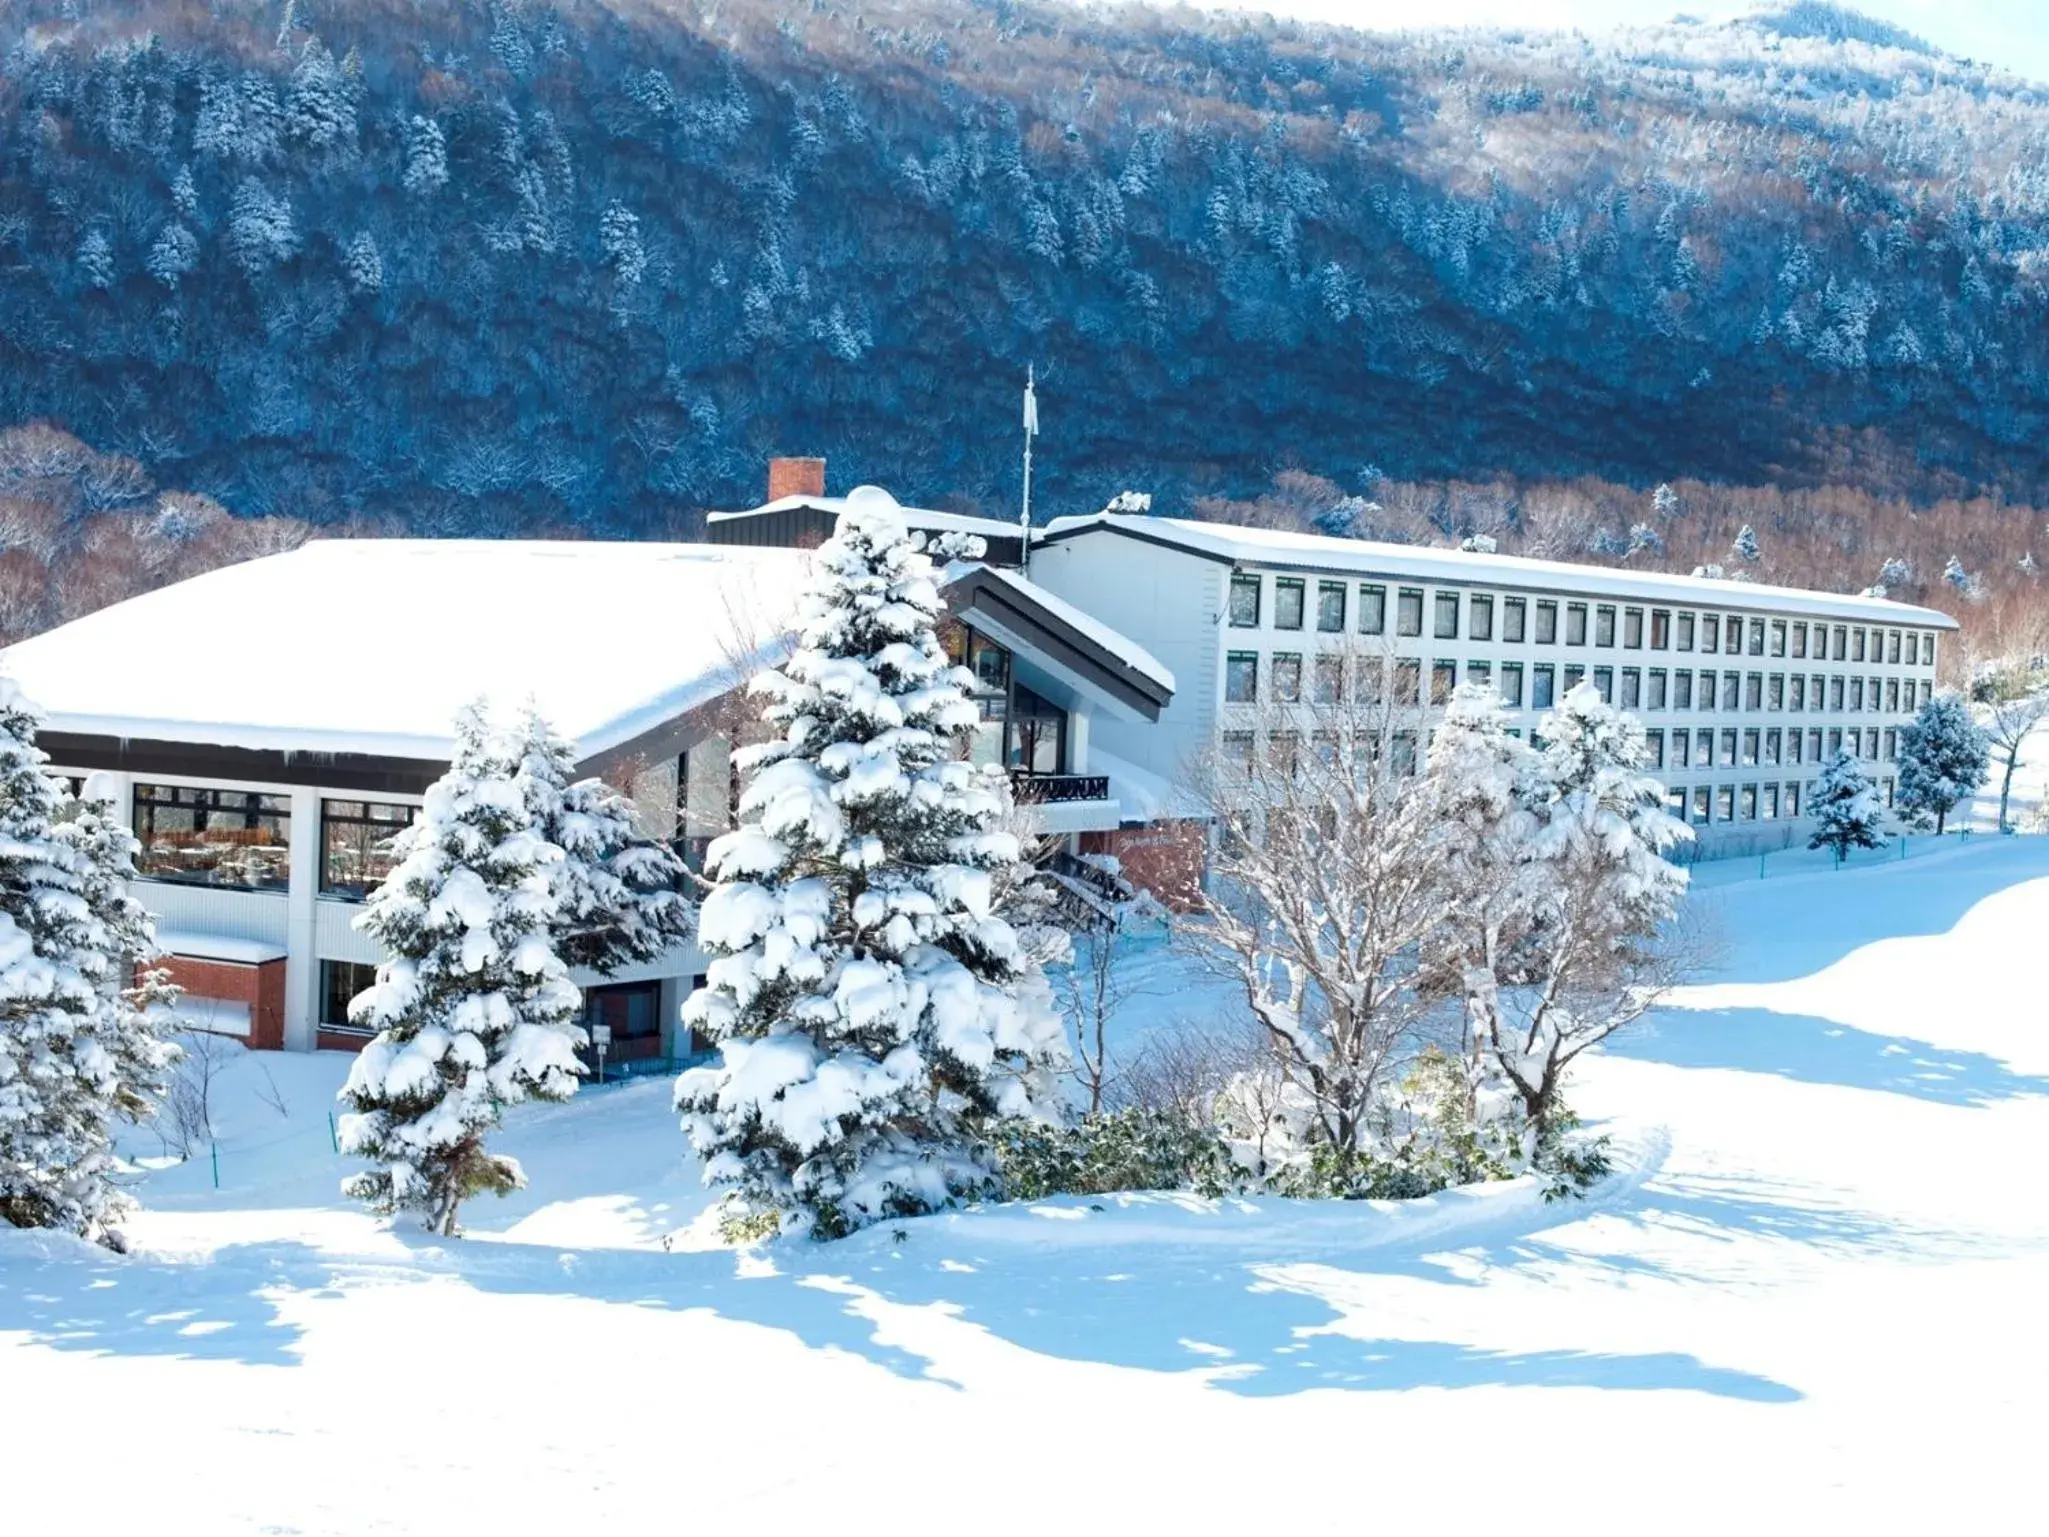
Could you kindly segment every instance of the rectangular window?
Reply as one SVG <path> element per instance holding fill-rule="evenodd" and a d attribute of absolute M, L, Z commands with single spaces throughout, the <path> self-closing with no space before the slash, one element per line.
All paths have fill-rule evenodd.
<path fill-rule="evenodd" d="M 1568 664 L 1563 667 L 1561 678 L 1561 693 L 1568 694 L 1584 680 L 1586 671 L 1585 666 L 1581 664 Z"/>
<path fill-rule="evenodd" d="M 1887 713 L 1897 713 L 1899 706 L 1899 679 L 1886 679 L 1885 688 L 1885 709 Z"/>
<path fill-rule="evenodd" d="M 1701 641 L 1700 648 L 1703 653 L 1713 654 L 1719 650 L 1720 617 L 1713 614 L 1703 614 L 1701 618 Z"/>
<path fill-rule="evenodd" d="M 1887 632 L 1887 654 L 1886 659 L 1889 664 L 1897 664 L 1901 662 L 1902 632 L 1895 630 Z"/>
<path fill-rule="evenodd" d="M 1905 662 L 1909 665 L 1917 665 L 1919 632 L 1906 632 L 1905 639 Z"/>
<path fill-rule="evenodd" d="M 1648 671 L 1645 701 L 1645 708 L 1650 711 L 1660 711 L 1666 708 L 1668 692 L 1668 675 L 1664 669 L 1652 669 Z"/>
<path fill-rule="evenodd" d="M 1650 647 L 1655 650 L 1666 650 L 1670 648 L 1671 632 L 1671 610 L 1653 609 L 1650 616 Z"/>
<path fill-rule="evenodd" d="M 1741 685 L 1741 675 L 1732 671 L 1722 673 L 1721 697 L 1720 708 L 1725 712 L 1736 712 L 1739 708 L 1739 693 Z"/>
<path fill-rule="evenodd" d="M 1523 666 L 1519 663 L 1503 663 L 1499 669 L 1497 690 L 1505 706 L 1509 708 L 1521 708 L 1523 701 Z"/>
<path fill-rule="evenodd" d="M 1488 685 L 1492 680 L 1491 664 L 1486 660 L 1468 661 L 1465 667 L 1465 681 L 1469 684 Z"/>
<path fill-rule="evenodd" d="M 1458 638 L 1460 598 L 1456 592 L 1439 591 L 1435 594 L 1434 607 L 1433 638 L 1442 639 L 1453 639 Z"/>
<path fill-rule="evenodd" d="M 1710 805 L 1711 789 L 1707 786 L 1699 786 L 1693 790 L 1693 821 L 1700 825 L 1706 825 L 1710 819 Z"/>
<path fill-rule="evenodd" d="M 1411 657 L 1395 661 L 1393 677 L 1393 702 L 1395 706 L 1404 709 L 1415 708 L 1421 704 L 1422 669 L 1420 661 Z"/>
<path fill-rule="evenodd" d="M 1741 818 L 1746 821 L 1756 820 L 1758 811 L 1758 786 L 1754 784 L 1747 784 L 1741 787 Z"/>
<path fill-rule="evenodd" d="M 1385 677 L 1386 659 L 1379 657 L 1361 657 L 1359 663 L 1357 682 L 1357 699 L 1360 704 L 1368 706 L 1382 706 L 1385 702 Z"/>
<path fill-rule="evenodd" d="M 1820 728 L 1810 728 L 1807 733 L 1808 761 L 1812 763 L 1819 763 L 1822 757 L 1823 734 Z"/>
<path fill-rule="evenodd" d="M 1454 660 L 1439 659 L 1433 664 L 1431 679 L 1431 705 L 1441 707 L 1448 704 L 1457 682 L 1457 666 Z"/>
<path fill-rule="evenodd" d="M 1225 699 L 1227 703 L 1253 703 L 1257 701 L 1258 655 L 1252 652 L 1232 652 L 1227 655 L 1225 682 L 1226 686 Z"/>
<path fill-rule="evenodd" d="M 1932 692 L 1932 684 L 1930 680 L 1925 679 L 1920 683 L 1919 692 L 1919 701 L 1921 706 L 1925 707 L 1931 702 Z"/>
<path fill-rule="evenodd" d="M 390 842 L 416 819 L 419 808 L 402 804 L 322 799 L 322 858 L 320 891 L 326 895 L 362 900 L 397 863 Z"/>
<path fill-rule="evenodd" d="M 1595 633 L 1594 642 L 1597 646 L 1614 647 L 1616 639 L 1616 611 L 1613 605 L 1598 605 L 1595 614 Z"/>
<path fill-rule="evenodd" d="M 1469 616 L 1468 621 L 1469 639 L 1476 641 L 1491 641 L 1493 637 L 1493 598 L 1488 595 L 1473 595 L 1469 601 Z"/>
<path fill-rule="evenodd" d="M 1844 734 L 1841 728 L 1832 728 L 1827 732 L 1826 745 L 1827 752 L 1830 757 L 1843 750 L 1844 744 L 1843 738 Z"/>
<path fill-rule="evenodd" d="M 1704 711 L 1714 710 L 1717 702 L 1718 674 L 1710 670 L 1704 670 L 1699 674 L 1698 697 L 1698 708 Z"/>
<path fill-rule="evenodd" d="M 1393 773 L 1399 777 L 1410 777 L 1416 773 L 1418 759 L 1416 734 L 1411 731 L 1398 731 L 1393 733 L 1391 745 L 1391 765 Z"/>
<path fill-rule="evenodd" d="M 1302 657 L 1295 653 L 1276 653 L 1270 661 L 1270 692 L 1273 700 L 1282 703 L 1296 703 L 1301 699 Z"/>
<path fill-rule="evenodd" d="M 1695 615 L 1689 612 L 1680 612 L 1676 618 L 1676 649 L 1683 652 L 1691 652 L 1695 647 Z"/>
<path fill-rule="evenodd" d="M 1825 708 L 1826 689 L 1824 677 L 1817 675 L 1809 675 L 1809 711 L 1820 712 Z"/>
<path fill-rule="evenodd" d="M 1397 634 L 1404 637 L 1419 637 L 1422 631 L 1422 613 L 1423 595 L 1421 589 L 1405 589 L 1398 590 L 1397 605 Z"/>
<path fill-rule="evenodd" d="M 1234 731 L 1222 733 L 1222 754 L 1226 766 L 1239 773 L 1249 775 L 1253 768 L 1256 745 L 1255 733 Z"/>
<path fill-rule="evenodd" d="M 1834 676 L 1830 678 L 1829 699 L 1829 709 L 1834 712 L 1840 712 L 1844 709 L 1846 680 L 1840 676 Z"/>
<path fill-rule="evenodd" d="M 1734 786 L 1723 785 L 1719 787 L 1716 794 L 1717 808 L 1717 820 L 1726 823 L 1734 820 Z"/>
<path fill-rule="evenodd" d="M 1803 733 L 1798 729 L 1791 729 L 1786 732 L 1786 762 L 1796 764 L 1802 762 L 1802 747 Z"/>
<path fill-rule="evenodd" d="M 1804 675 L 1794 674 L 1790 680 L 1790 697 L 1788 703 L 1790 710 L 1797 712 L 1805 710 L 1806 682 Z"/>
<path fill-rule="evenodd" d="M 1360 633 L 1380 635 L 1385 633 L 1385 614 L 1386 592 L 1384 587 L 1378 585 L 1362 584 L 1359 589 L 1358 617 Z"/>
<path fill-rule="evenodd" d="M 1865 680 L 1861 677 L 1857 677 L 1850 680 L 1850 711 L 1857 712 L 1864 710 Z"/>
<path fill-rule="evenodd" d="M 1255 628 L 1259 626 L 1262 582 L 1258 575 L 1239 573 L 1231 577 L 1229 595 L 1229 623 L 1233 628 Z"/>
<path fill-rule="evenodd" d="M 1556 644 L 1558 636 L 1558 606 L 1555 601 L 1539 600 L 1535 604 L 1536 619 L 1534 641 L 1539 644 Z"/>
<path fill-rule="evenodd" d="M 1690 671 L 1680 670 L 1672 675 L 1672 707 L 1676 710 L 1687 710 L 1692 708 L 1693 675 Z"/>
<path fill-rule="evenodd" d="M 1733 728 L 1725 728 L 1720 732 L 1718 762 L 1720 767 L 1733 767 L 1736 763 L 1738 732 Z"/>
<path fill-rule="evenodd" d="M 354 1025 L 349 1018 L 348 1006 L 352 999 L 376 982 L 376 964 L 323 959 L 320 963 L 320 1011 L 318 1023 L 321 1029 L 349 1031 L 368 1035 L 372 1033 L 367 1027 Z"/>
<path fill-rule="evenodd" d="M 1764 741 L 1763 763 L 1776 765 L 1781 761 L 1782 749 L 1782 734 L 1780 729 L 1773 728 L 1765 732 Z"/>
<path fill-rule="evenodd" d="M 1502 641 L 1509 643 L 1523 643 L 1526 637 L 1526 600 L 1519 597 L 1507 597 L 1502 602 Z"/>
<path fill-rule="evenodd" d="M 1897 731 L 1893 728 L 1887 728 L 1883 734 L 1882 761 L 1893 762 L 1897 760 Z"/>
<path fill-rule="evenodd" d="M 1831 656 L 1833 660 L 1845 660 L 1847 656 L 1847 628 L 1842 625 L 1835 625 L 1832 630 L 1832 647 Z"/>
<path fill-rule="evenodd" d="M 1689 792 L 1685 786 L 1673 786 L 1668 788 L 1666 798 L 1668 814 L 1678 820 L 1684 820 L 1687 811 Z"/>
<path fill-rule="evenodd" d="M 1755 656 L 1763 654 L 1765 649 L 1765 630 L 1764 621 L 1760 618 L 1751 618 L 1748 622 L 1748 654 Z"/>
<path fill-rule="evenodd" d="M 1587 641 L 1587 606 L 1583 603 L 1569 603 L 1566 610 L 1566 626 L 1565 641 L 1566 645 L 1583 646 Z"/>
<path fill-rule="evenodd" d="M 1635 668 L 1625 668 L 1620 673 L 1621 689 L 1619 700 L 1619 708 L 1633 711 L 1642 708 L 1640 670 Z"/>
<path fill-rule="evenodd" d="M 1663 769 L 1665 762 L 1665 751 L 1664 734 L 1660 731 L 1646 732 L 1645 741 L 1649 759 L 1649 767 Z"/>
<path fill-rule="evenodd" d="M 141 846 L 136 861 L 140 876 L 170 882 L 260 890 L 285 890 L 289 884 L 290 838 L 290 797 L 230 789 L 136 783 L 133 794 L 134 831 Z"/>
<path fill-rule="evenodd" d="M 1343 704 L 1344 695 L 1344 660 L 1342 656 L 1325 654 L 1315 657 L 1312 685 L 1312 699 L 1315 704 L 1327 706 Z"/>
<path fill-rule="evenodd" d="M 1274 627 L 1285 630 L 1301 630 L 1304 624 L 1305 586 L 1304 580 L 1292 578 L 1276 578 Z"/>
<path fill-rule="evenodd" d="M 1742 766 L 1758 766 L 1760 751 L 1760 728 L 1748 728 L 1742 732 L 1740 762 Z"/>
<path fill-rule="evenodd" d="M 1550 709 L 1554 703 L 1554 667 L 1550 664 L 1537 664 L 1531 669 L 1531 708 L 1539 710 Z"/>
<path fill-rule="evenodd" d="M 1864 628 L 1858 627 L 1852 631 L 1851 660 L 1862 663 L 1866 658 L 1866 632 Z"/>
<path fill-rule="evenodd" d="M 1783 674 L 1774 673 L 1768 676 L 1766 691 L 1766 706 L 1768 710 L 1777 711 L 1784 709 L 1785 678 Z"/>
<path fill-rule="evenodd" d="M 1789 818 L 1798 818 L 1801 813 L 1801 786 L 1797 783 L 1789 783 L 1784 786 L 1784 815 Z"/>
<path fill-rule="evenodd" d="M 1694 763 L 1696 767 L 1709 768 L 1713 766 L 1713 756 L 1714 734 L 1711 730 L 1704 728 L 1695 731 Z"/>
<path fill-rule="evenodd" d="M 1345 628 L 1346 586 L 1343 582 L 1323 581 L 1318 585 L 1317 606 L 1317 630 L 1327 633 L 1342 633 Z"/>
<path fill-rule="evenodd" d="M 1762 675 L 1753 672 L 1746 675 L 1744 686 L 1744 710 L 1751 712 L 1756 712 L 1762 709 L 1763 689 Z"/>
<path fill-rule="evenodd" d="M 1778 817 L 1779 799 L 1779 787 L 1775 782 L 1761 787 L 1762 801 L 1760 812 L 1762 819 L 1773 820 Z"/>
<path fill-rule="evenodd" d="M 1631 607 L 1623 612 L 1623 644 L 1625 648 L 1640 649 L 1643 645 L 1643 610 Z"/>
<path fill-rule="evenodd" d="M 1614 668 L 1599 665 L 1593 669 L 1593 685 L 1604 703 L 1614 704 Z"/>
<path fill-rule="evenodd" d="M 1797 659 L 1804 659 L 1807 655 L 1808 627 L 1805 623 L 1795 623 L 1792 628 L 1790 656 Z"/>
<path fill-rule="evenodd" d="M 1686 729 L 1678 729 L 1671 732 L 1671 762 L 1674 767 L 1685 767 L 1688 763 L 1691 747 L 1691 738 L 1690 731 Z"/>
<path fill-rule="evenodd" d="M 1769 655 L 1776 657 L 1784 657 L 1787 653 L 1787 622 L 1783 620 L 1776 620 L 1771 622 Z"/>

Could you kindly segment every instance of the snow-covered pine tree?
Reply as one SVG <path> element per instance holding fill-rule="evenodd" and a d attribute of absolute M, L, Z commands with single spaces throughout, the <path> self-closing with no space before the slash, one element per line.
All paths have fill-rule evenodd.
<path fill-rule="evenodd" d="M 395 841 L 400 861 L 372 895 L 355 924 L 387 950 L 374 985 L 351 1001 L 350 1018 L 379 1032 L 356 1061 L 340 1097 L 353 1111 L 340 1120 L 341 1149 L 376 1166 L 345 1181 L 343 1190 L 381 1212 L 418 1210 L 432 1232 L 453 1235 L 461 1202 L 479 1192 L 507 1193 L 525 1182 L 516 1160 L 486 1151 L 485 1138 L 505 1107 L 532 1098 L 560 1101 L 576 1089 L 581 998 L 551 940 L 556 901 L 550 878 L 563 853 L 533 828 L 512 745 L 488 728 L 480 705 L 458 716 L 452 765 L 425 795 L 422 816 Z"/>
<path fill-rule="evenodd" d="M 833 537 L 819 548 L 793 657 L 753 682 L 781 739 L 743 752 L 742 767 L 756 772 L 741 801 L 742 827 L 713 841 L 706 863 L 719 882 L 699 913 L 699 943 L 715 957 L 683 1017 L 722 1046 L 721 1062 L 683 1074 L 676 1100 L 709 1182 L 733 1187 L 728 1231 L 803 1231 L 830 1238 L 886 1216 L 920 1213 L 998 1189 L 988 1133 L 999 1117 L 1056 1117 L 1065 1058 L 1063 1031 L 1044 978 L 992 901 L 992 876 L 1019 857 L 1016 836 L 998 829 L 1010 801 L 1003 779 L 960 755 L 976 717 L 965 672 L 949 664 L 934 629 L 942 613 L 930 561 L 909 536 L 900 509 L 884 493 L 856 491 Z"/>
<path fill-rule="evenodd" d="M 1761 559 L 1761 553 L 1758 539 L 1753 527 L 1746 523 L 1741 528 L 1732 546 L 1732 555 L 1745 562 L 1755 563 Z"/>
<path fill-rule="evenodd" d="M 65 826 L 64 790 L 45 770 L 46 757 L 34 743 L 39 718 L 11 681 L 0 677 L 0 1218 L 18 1226 L 59 1228 L 119 1249 L 118 1221 L 133 1204 L 114 1182 L 113 1123 L 150 1114 L 173 1049 L 159 1036 L 148 1009 L 168 996 L 160 977 L 145 968 L 155 952 L 149 921 L 125 891 L 134 844 L 99 801 L 83 807 L 79 825 Z"/>
<path fill-rule="evenodd" d="M 1989 750 L 1985 734 L 1972 718 L 1963 697 L 1947 691 L 1921 706 L 1913 721 L 1898 731 L 1899 778 L 1895 803 L 1899 810 L 1912 817 L 1933 820 L 1938 835 L 1943 831 L 1949 810 L 1984 783 L 1989 773 Z"/>
<path fill-rule="evenodd" d="M 518 779 L 535 831 L 564 855 L 550 870 L 555 906 L 551 927 L 556 952 L 567 966 L 608 974 L 625 965 L 653 960 L 689 936 L 693 909 L 681 890 L 683 868 L 671 850 L 640 832 L 633 802 L 595 776 L 575 780 L 575 751 L 531 705 L 522 714 L 516 751 Z"/>
<path fill-rule="evenodd" d="M 1808 847 L 1833 849 L 1840 864 L 1854 848 L 1881 848 L 1885 840 L 1880 830 L 1884 812 L 1872 783 L 1863 773 L 1851 753 L 1839 749 L 1825 764 L 1809 791 L 1808 810 L 1816 825 Z"/>

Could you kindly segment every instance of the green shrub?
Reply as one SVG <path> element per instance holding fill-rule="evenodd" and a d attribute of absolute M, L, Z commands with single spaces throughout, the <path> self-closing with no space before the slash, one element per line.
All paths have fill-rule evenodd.
<path fill-rule="evenodd" d="M 1012 1198 L 1032 1200 L 1055 1194 L 1098 1194 L 1130 1190 L 1189 1190 L 1212 1198 L 1241 1187 L 1242 1178 L 1224 1141 L 1211 1130 L 1166 1112 L 1127 1109 L 1088 1116 L 1062 1128 L 1021 1120 L 1004 1122 L 995 1139 L 1005 1192 Z"/>

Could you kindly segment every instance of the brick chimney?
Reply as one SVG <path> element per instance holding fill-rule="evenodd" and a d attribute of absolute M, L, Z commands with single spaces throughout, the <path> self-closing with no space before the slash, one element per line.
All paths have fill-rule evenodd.
<path fill-rule="evenodd" d="M 825 492 L 825 459 L 818 457 L 774 457 L 769 460 L 767 498 L 771 502 L 790 496 L 823 496 Z"/>

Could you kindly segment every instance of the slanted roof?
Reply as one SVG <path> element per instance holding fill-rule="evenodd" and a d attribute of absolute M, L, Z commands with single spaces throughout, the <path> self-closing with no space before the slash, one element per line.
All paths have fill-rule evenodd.
<path fill-rule="evenodd" d="M 1465 585 L 1486 585 L 1703 606 L 1809 614 L 1920 628 L 1955 630 L 1958 622 L 1940 611 L 1877 598 L 1632 569 L 1625 570 L 1499 554 L 1374 542 L 1274 529 L 1106 512 L 1054 520 L 1037 542 L 1050 545 L 1103 529 L 1220 561 L 1321 572 L 1368 574 Z"/>
<path fill-rule="evenodd" d="M 1066 681 L 1140 719 L 1155 720 L 1174 694 L 1174 674 L 1143 647 L 1054 594 L 1010 570 L 978 562 L 957 563 L 945 571 L 942 595 L 951 611 L 1064 677 Z"/>
<path fill-rule="evenodd" d="M 504 710 L 531 698 L 584 758 L 621 744 L 731 690 L 790 629 L 809 555 L 793 550 L 617 542 L 336 539 L 214 571 L 106 608 L 0 651 L 0 666 L 46 714 L 52 732 L 290 752 L 355 753 L 447 761 L 456 710 L 482 694 Z"/>
<path fill-rule="evenodd" d="M 911 530 L 925 532 L 959 532 L 979 535 L 986 538 L 1017 539 L 1022 532 L 1020 523 L 899 504 L 898 508 Z M 706 524 L 712 525 L 802 509 L 814 510 L 836 519 L 853 504 L 848 497 L 797 494 L 780 498 L 750 509 L 706 513 Z"/>

